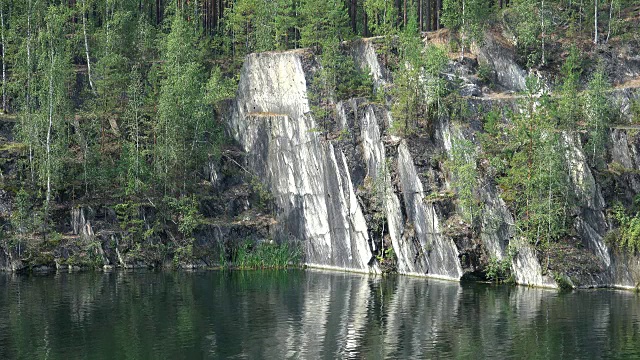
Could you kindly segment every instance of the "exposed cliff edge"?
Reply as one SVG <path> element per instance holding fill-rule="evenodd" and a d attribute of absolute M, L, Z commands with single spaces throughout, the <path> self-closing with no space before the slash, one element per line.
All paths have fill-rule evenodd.
<path fill-rule="evenodd" d="M 140 223 L 152 236 L 132 242 L 125 225 L 112 204 L 85 204 L 59 207 L 52 213 L 60 238 L 38 240 L 47 251 L 34 257 L 8 241 L 0 245 L 0 270 L 14 271 L 43 268 L 74 269 L 76 263 L 106 268 L 121 267 L 171 266 L 171 261 L 183 268 L 214 267 L 231 258 L 241 242 L 264 243 L 293 243 L 303 249 L 303 262 L 308 266 L 369 273 L 394 272 L 454 280 L 483 278 L 492 266 L 508 267 L 517 284 L 546 287 L 614 287 L 635 288 L 640 284 L 640 256 L 604 240 L 616 228 L 609 216 L 614 200 L 631 205 L 640 191 L 640 127 L 631 123 L 631 104 L 640 98 L 637 64 L 624 65 L 624 74 L 613 77 L 619 84 L 608 94 L 620 111 L 620 121 L 610 129 L 606 157 L 610 169 L 598 172 L 590 167 L 583 133 L 559 131 L 567 167 L 566 177 L 577 206 L 570 219 L 570 236 L 545 253 L 517 235 L 516 220 L 487 160 L 478 173 L 476 195 L 482 209 L 473 227 L 465 221 L 447 163 L 454 157 L 453 142 L 466 141 L 482 151 L 481 134 L 486 133 L 481 118 L 489 109 L 502 108 L 518 111 L 519 92 L 526 88 L 526 72 L 518 65 L 513 51 L 505 41 L 490 34 L 471 59 L 451 60 L 443 76 L 456 91 L 470 116 L 438 116 L 410 135 L 398 136 L 387 97 L 371 101 L 360 97 L 332 102 L 332 115 L 321 121 L 315 118 L 312 83 L 320 68 L 316 53 L 308 49 L 250 54 L 245 59 L 236 96 L 225 108 L 223 115 L 228 134 L 235 141 L 220 160 L 211 161 L 204 172 L 203 193 L 197 195 L 199 209 L 205 216 L 188 243 L 178 244 L 193 250 L 182 259 L 170 231 L 153 233 L 151 225 L 159 210 L 150 200 L 135 204 Z M 378 49 L 381 38 L 360 39 L 343 46 L 363 71 L 369 72 L 375 89 L 393 86 L 392 75 Z M 7 220 L 14 206 L 9 192 L 0 189 L 0 215 Z M 2 149 L 2 174 L 13 174 L 17 155 Z M 479 66 L 488 67 L 493 89 L 479 79 Z M 262 189 L 253 182 L 264 184 L 269 199 L 259 199 Z M 11 139 L 11 131 L 0 128 L 6 138 Z M 549 76 L 543 72 L 535 74 L 544 80 Z"/>
<path fill-rule="evenodd" d="M 492 179 L 485 176 L 479 196 L 484 206 L 479 236 L 472 236 L 457 228 L 456 205 L 450 194 L 449 175 L 442 165 L 443 157 L 451 157 L 451 137 L 465 138 L 475 143 L 481 127 L 455 124 L 440 118 L 426 136 L 396 137 L 390 129 L 394 121 L 386 106 L 359 99 L 353 99 L 335 104 L 335 116 L 328 127 L 316 121 L 311 110 L 309 84 L 318 66 L 311 51 L 297 50 L 248 55 L 243 68 L 237 97 L 228 114 L 229 131 L 248 155 L 247 166 L 266 183 L 276 199 L 277 241 L 299 241 L 304 247 L 306 265 L 378 273 L 387 261 L 386 255 L 394 257 L 394 267 L 400 273 L 458 280 L 467 274 L 484 271 L 489 259 L 510 258 L 515 281 L 524 285 L 558 287 L 557 281 L 580 287 L 618 286 L 635 287 L 640 281 L 638 256 L 623 253 L 607 245 L 603 239 L 611 227 L 605 214 L 607 206 L 599 184 L 587 164 L 580 139 L 571 133 L 563 136 L 567 151 L 565 155 L 570 166 L 569 177 L 581 209 L 574 219 L 575 230 L 584 258 L 598 263 L 588 272 L 561 270 L 551 271 L 531 245 L 514 238 L 514 220 Z M 497 81 L 507 91 L 523 90 L 525 73 L 515 62 L 511 53 L 495 40 L 490 39 L 480 51 L 479 60 L 491 66 Z M 356 42 L 351 51 L 358 65 L 370 71 L 376 87 L 391 82 L 387 71 L 376 55 L 374 40 L 365 39 Z M 612 159 L 631 169 L 637 169 L 640 164 L 635 137 L 628 136 L 625 130 L 613 129 Z M 468 99 L 471 110 L 514 103 L 515 95 L 477 93 Z M 639 95 L 631 88 L 614 91 L 613 97 L 620 105 Z M 638 175 L 627 175 L 628 190 L 635 194 L 640 186 Z M 473 81 L 462 77 L 462 81 L 478 87 Z"/>

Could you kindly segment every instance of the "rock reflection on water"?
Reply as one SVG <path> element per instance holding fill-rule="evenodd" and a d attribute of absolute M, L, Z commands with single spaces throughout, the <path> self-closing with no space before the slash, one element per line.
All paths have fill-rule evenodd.
<path fill-rule="evenodd" d="M 640 357 L 640 303 L 637 293 L 603 290 L 566 293 L 539 289 L 444 282 L 408 277 L 381 277 L 311 271 L 282 271 L 278 272 L 112 273 L 61 274 L 46 276 L 0 275 L 0 358 L 244 358 L 248 359 L 385 358 L 636 358 Z"/>

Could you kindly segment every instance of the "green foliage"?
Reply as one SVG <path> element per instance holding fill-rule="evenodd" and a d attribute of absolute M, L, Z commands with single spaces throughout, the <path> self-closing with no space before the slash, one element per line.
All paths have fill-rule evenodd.
<path fill-rule="evenodd" d="M 381 0 L 364 0 L 363 6 L 368 18 L 371 19 L 368 25 L 374 35 L 381 36 L 388 36 L 393 35 L 396 29 L 397 15 L 397 10 L 393 5 L 393 1 Z"/>
<path fill-rule="evenodd" d="M 519 55 L 523 58 L 523 62 L 528 68 L 543 63 L 543 41 L 545 41 L 543 34 L 547 34 L 551 32 L 551 13 L 548 1 L 546 7 L 542 8 L 542 2 L 526 0 L 514 0 L 510 5 L 505 12 L 505 23 L 516 38 L 516 43 Z"/>
<path fill-rule="evenodd" d="M 612 243 L 632 253 L 640 252 L 640 213 L 638 213 L 634 216 L 630 216 L 622 204 L 616 203 L 612 208 L 612 217 L 619 227 L 618 231 L 612 233 L 612 235 L 608 236 L 608 240 Z"/>
<path fill-rule="evenodd" d="M 579 91 L 579 83 L 581 72 L 581 61 L 578 50 L 574 45 L 570 50 L 569 55 L 562 66 L 561 73 L 563 78 L 559 87 L 558 98 L 556 103 L 558 120 L 559 124 L 562 128 L 570 130 L 576 128 L 577 124 L 582 118 L 582 105 L 580 101 L 576 101 L 576 95 Z"/>
<path fill-rule="evenodd" d="M 482 40 L 483 33 L 485 28 L 488 24 L 488 19 L 491 12 L 490 2 L 486 0 L 443 0 L 443 8 L 441 18 L 442 23 L 454 33 L 459 33 L 462 52 L 464 56 L 464 49 L 469 47 L 472 42 L 478 42 Z"/>
<path fill-rule="evenodd" d="M 37 56 L 31 54 L 26 72 L 29 99 L 26 113 L 22 115 L 18 128 L 18 139 L 27 145 L 29 154 L 27 166 L 30 172 L 32 181 L 46 193 L 45 204 L 47 208 L 55 190 L 63 186 L 63 175 L 64 161 L 69 158 L 68 154 L 69 138 L 67 122 L 70 114 L 70 101 L 68 91 L 71 81 L 71 60 L 70 43 L 65 36 L 68 30 L 69 18 L 70 14 L 66 6 L 50 6 L 42 15 L 47 25 L 37 34 L 37 38 L 30 38 L 30 48 Z"/>
<path fill-rule="evenodd" d="M 380 254 L 375 257 L 378 263 L 382 270 L 382 274 L 393 273 L 397 271 L 397 259 L 393 247 L 389 247 L 382 250 Z"/>
<path fill-rule="evenodd" d="M 279 244 L 263 242 L 256 244 L 249 241 L 243 241 L 238 245 L 233 254 L 232 262 L 237 269 L 281 269 L 298 265 L 301 259 L 301 255 L 299 249 L 295 244 L 285 243 Z"/>
<path fill-rule="evenodd" d="M 394 129 L 400 130 L 405 134 L 409 134 L 417 129 L 419 121 L 424 118 L 426 105 L 425 101 L 427 89 L 422 74 L 425 64 L 424 58 L 422 52 L 423 47 L 417 27 L 416 19 L 413 16 L 406 27 L 400 34 L 398 51 L 400 55 L 400 63 L 398 69 L 393 73 L 394 81 L 394 86 L 391 91 L 393 99 L 393 104 L 391 109 L 394 119 Z"/>
<path fill-rule="evenodd" d="M 610 87 L 605 75 L 603 65 L 600 64 L 590 80 L 588 87 L 583 99 L 586 118 L 586 128 L 589 138 L 585 147 L 585 151 L 592 166 L 598 169 L 604 168 L 606 161 L 606 150 L 608 139 L 608 129 L 612 116 L 612 107 L 606 93 Z"/>
<path fill-rule="evenodd" d="M 490 65 L 489 65 L 485 63 L 480 63 L 477 70 L 477 74 L 480 80 L 491 85 L 492 85 L 493 77 L 493 70 Z"/>
<path fill-rule="evenodd" d="M 11 214 L 11 223 L 15 231 L 22 237 L 31 230 L 33 225 L 31 221 L 31 215 L 30 217 L 32 202 L 30 195 L 23 189 L 21 189 L 17 192 L 14 203 L 14 208 Z"/>
<path fill-rule="evenodd" d="M 446 114 L 443 103 L 449 94 L 449 90 L 447 81 L 442 75 L 449 63 L 449 58 L 446 49 L 440 46 L 432 45 L 428 45 L 424 51 L 424 70 L 426 74 L 425 85 L 425 89 L 427 112 L 427 118 L 433 119 Z"/>
<path fill-rule="evenodd" d="M 451 185 L 456 191 L 463 219 L 472 225 L 474 220 L 480 213 L 479 201 L 476 197 L 475 192 L 479 177 L 476 166 L 477 156 L 477 152 L 474 144 L 470 141 L 464 138 L 452 137 L 451 159 L 447 163 L 449 169 L 451 173 Z"/>
<path fill-rule="evenodd" d="M 255 176 L 251 176 L 249 183 L 251 190 L 253 194 L 256 198 L 256 205 L 260 208 L 267 210 L 273 200 L 273 196 L 269 190 L 265 185 L 259 178 Z"/>
<path fill-rule="evenodd" d="M 326 133 L 329 129 L 329 124 L 334 117 L 335 103 L 341 100 L 356 97 L 372 97 L 373 83 L 370 76 L 357 67 L 352 57 L 344 53 L 337 38 L 329 38 L 322 41 L 321 52 L 317 59 L 320 65 L 311 82 L 311 90 L 309 95 L 313 116 L 317 123 L 321 126 L 320 130 Z"/>
<path fill-rule="evenodd" d="M 197 198 L 194 194 L 190 196 L 184 196 L 177 199 L 169 197 L 165 197 L 164 201 L 170 210 L 173 222 L 177 224 L 179 232 L 186 238 L 190 237 L 196 229 L 202 222 L 203 218 L 199 211 Z"/>
<path fill-rule="evenodd" d="M 485 275 L 488 280 L 496 282 L 508 282 L 512 275 L 511 272 L 511 258 L 504 258 L 500 260 L 492 256 L 489 261 L 485 270 Z"/>
<path fill-rule="evenodd" d="M 178 13 L 172 18 L 171 31 L 168 35 L 164 56 L 166 61 L 163 70 L 166 76 L 161 82 L 159 98 L 158 122 L 155 127 L 157 143 L 155 148 L 156 170 L 157 179 L 164 184 L 164 194 L 178 190 L 186 191 L 187 183 L 193 183 L 193 177 L 207 158 L 207 148 L 206 135 L 213 129 L 211 109 L 206 102 L 206 84 L 196 43 L 197 33 L 193 26 L 183 19 L 182 14 Z"/>
<path fill-rule="evenodd" d="M 194 259 L 194 249 L 193 244 L 194 240 L 192 238 L 188 238 L 183 242 L 177 245 L 174 250 L 173 259 L 173 266 L 177 268 L 178 267 L 184 264 L 190 264 Z"/>
<path fill-rule="evenodd" d="M 484 138 L 485 149 L 496 151 L 492 164 L 496 164 L 498 171 L 496 179 L 502 191 L 502 197 L 508 203 L 514 214 L 518 236 L 528 239 L 532 244 L 543 245 L 561 237 L 568 231 L 567 219 L 570 211 L 568 197 L 571 192 L 566 175 L 567 164 L 563 156 L 565 149 L 559 132 L 555 131 L 556 123 L 549 110 L 549 98 L 543 93 L 542 97 L 537 96 L 541 90 L 537 79 L 531 78 L 527 79 L 528 90 L 521 107 L 523 111 L 516 114 L 510 114 L 510 125 L 500 127 L 495 114 L 487 121 L 489 136 Z"/>
<path fill-rule="evenodd" d="M 300 44 L 305 47 L 314 46 L 321 46 L 325 52 L 327 47 L 336 47 L 328 51 L 336 51 L 341 41 L 348 39 L 350 36 L 350 31 L 348 25 L 348 15 L 344 6 L 344 2 L 340 0 L 303 0 L 301 6 L 300 13 L 301 17 L 300 34 Z"/>
<path fill-rule="evenodd" d="M 140 213 L 140 204 L 129 201 L 124 203 L 116 204 L 114 208 L 120 227 L 127 234 L 127 238 L 135 242 L 141 241 L 144 229 L 144 222 L 141 218 Z"/>
<path fill-rule="evenodd" d="M 570 278 L 565 275 L 560 273 L 554 272 L 553 275 L 554 280 L 557 284 L 560 290 L 565 291 L 573 289 L 574 285 L 572 283 Z"/>
<path fill-rule="evenodd" d="M 633 100 L 630 105 L 631 121 L 634 124 L 640 124 L 640 98 Z"/>

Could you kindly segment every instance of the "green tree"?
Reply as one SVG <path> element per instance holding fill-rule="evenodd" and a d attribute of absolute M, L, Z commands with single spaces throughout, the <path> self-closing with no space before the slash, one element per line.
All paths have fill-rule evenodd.
<path fill-rule="evenodd" d="M 556 103 L 558 120 L 561 128 L 568 130 L 572 130 L 576 128 L 578 122 L 582 117 L 582 106 L 581 101 L 577 101 L 576 96 L 579 92 L 580 88 L 581 63 L 577 48 L 574 45 L 570 50 L 569 55 L 562 66 L 561 73 L 563 78 L 559 88 L 558 95 Z"/>
<path fill-rule="evenodd" d="M 23 124 L 32 131 L 21 132 L 25 137 L 22 142 L 28 143 L 33 151 L 33 163 L 36 170 L 38 184 L 45 193 L 45 208 L 48 212 L 55 189 L 63 185 L 63 161 L 68 158 L 68 120 L 70 112 L 70 106 L 68 90 L 71 82 L 71 71 L 70 44 L 66 37 L 69 21 L 69 12 L 67 6 L 49 6 L 44 19 L 46 23 L 45 27 L 38 33 L 38 53 L 37 66 L 38 70 L 37 89 L 37 113 L 29 119 L 32 124 Z"/>
<path fill-rule="evenodd" d="M 301 4 L 300 17 L 301 15 L 300 38 L 300 42 L 302 46 L 319 46 L 323 48 L 338 47 L 340 42 L 350 37 L 349 20 L 343 1 L 337 0 L 303 0 Z"/>
<path fill-rule="evenodd" d="M 178 11 L 173 17 L 171 24 L 171 30 L 167 37 L 163 56 L 164 60 L 163 71 L 165 76 L 161 83 L 159 98 L 158 119 L 155 130 L 156 139 L 155 156 L 157 180 L 163 184 L 165 195 L 171 190 L 185 192 L 188 183 L 193 183 L 199 170 L 198 165 L 202 164 L 207 155 L 207 144 L 205 136 L 211 129 L 212 114 L 206 100 L 206 80 L 199 55 L 198 46 L 198 30 L 190 23 L 185 20 L 182 13 Z"/>
<path fill-rule="evenodd" d="M 415 16 L 411 16 L 406 27 L 400 32 L 399 43 L 399 66 L 397 70 L 394 74 L 394 87 L 391 93 L 394 99 L 392 107 L 392 113 L 395 120 L 394 125 L 396 128 L 401 125 L 401 129 L 405 134 L 412 132 L 417 126 L 419 121 L 423 116 L 425 112 L 425 105 L 426 95 L 425 82 L 423 74 L 425 63 L 422 51 L 424 47 L 421 40 L 417 27 L 417 21 Z M 439 73 L 434 76 L 439 77 Z"/>
<path fill-rule="evenodd" d="M 600 64 L 589 82 L 587 91 L 585 92 L 583 100 L 586 118 L 586 127 L 589 137 L 586 146 L 591 165 L 598 169 L 602 169 L 605 165 L 606 161 L 606 150 L 609 127 L 612 115 L 612 109 L 608 95 L 608 91 L 610 87 L 605 74 L 603 65 Z"/>
<path fill-rule="evenodd" d="M 396 28 L 398 16 L 396 6 L 395 8 L 392 1 L 384 0 L 364 0 L 363 6 L 369 20 L 368 25 L 373 35 L 380 36 L 388 36 L 394 34 Z"/>
<path fill-rule="evenodd" d="M 490 14 L 490 3 L 486 0 L 444 0 L 441 19 L 443 24 L 453 32 L 460 34 L 461 56 L 462 58 L 465 52 L 465 48 L 469 47 L 471 42 L 478 41 L 482 39 L 484 29 L 487 24 L 487 20 Z"/>
<path fill-rule="evenodd" d="M 509 30 L 514 34 L 519 55 L 523 58 L 523 62 L 529 67 L 536 65 L 544 65 L 546 62 L 546 50 L 547 34 L 552 33 L 554 24 L 551 20 L 552 9 L 548 0 L 537 0 L 533 1 L 527 0 L 514 0 L 505 11 L 506 24 Z"/>
<path fill-rule="evenodd" d="M 542 91 L 538 78 L 528 77 L 527 82 L 527 91 L 521 107 L 522 111 L 511 114 L 509 126 L 493 128 L 500 133 L 498 137 L 506 139 L 505 146 L 500 150 L 498 162 L 506 164 L 502 173 L 497 176 L 497 181 L 503 192 L 503 197 L 513 211 L 518 235 L 527 239 L 536 246 L 548 244 L 567 233 L 567 215 L 570 209 L 566 206 L 570 190 L 566 175 L 567 167 L 564 157 L 565 150 L 560 139 L 561 134 L 556 131 L 556 122 L 550 111 L 548 94 L 538 95 Z"/>
<path fill-rule="evenodd" d="M 474 220 L 479 214 L 480 210 L 475 193 L 479 177 L 476 166 L 477 156 L 476 146 L 470 141 L 464 138 L 452 137 L 450 159 L 448 163 L 451 174 L 451 184 L 456 192 L 463 217 L 468 223 L 473 224 Z"/>

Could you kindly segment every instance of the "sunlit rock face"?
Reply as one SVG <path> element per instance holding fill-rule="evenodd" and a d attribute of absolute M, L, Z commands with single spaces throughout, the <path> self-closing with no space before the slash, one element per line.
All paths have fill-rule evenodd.
<path fill-rule="evenodd" d="M 307 54 L 301 51 L 255 54 L 248 56 L 243 67 L 238 93 L 229 122 L 232 134 L 248 154 L 248 166 L 257 178 L 267 184 L 274 197 L 278 212 L 279 233 L 281 238 L 290 241 L 302 241 L 305 251 L 305 260 L 308 265 L 363 271 L 378 271 L 373 262 L 366 222 L 362 211 L 357 201 L 344 154 L 336 150 L 331 142 L 323 140 L 318 130 L 318 125 L 312 117 L 308 100 L 306 74 L 302 67 Z"/>
<path fill-rule="evenodd" d="M 397 259 L 398 272 L 440 277 L 458 280 L 462 275 L 455 243 L 443 235 L 440 226 L 441 220 L 432 205 L 423 202 L 425 194 L 407 145 L 386 133 L 391 120 L 387 110 L 355 100 L 337 104 L 338 115 L 328 129 L 314 119 L 310 111 L 308 81 L 313 75 L 315 63 L 305 51 L 289 52 L 256 54 L 248 56 L 243 68 L 237 97 L 228 120 L 230 131 L 248 154 L 248 168 L 267 185 L 274 197 L 278 213 L 279 235 L 282 240 L 301 241 L 305 250 L 305 261 L 308 265 L 370 272 L 379 271 L 374 258 L 381 253 L 383 237 L 388 236 Z M 380 201 L 383 205 L 384 229 L 379 236 L 368 221 L 356 193 L 366 180 L 378 183 Z M 365 62 L 378 64 L 371 48 Z M 326 132 L 339 132 L 341 136 L 330 139 Z M 388 156 L 387 149 L 394 153 Z"/>
<path fill-rule="evenodd" d="M 380 263 L 385 251 L 392 250 L 396 270 L 400 273 L 458 280 L 467 273 L 481 271 L 488 259 L 511 260 L 513 277 L 518 284 L 556 288 L 555 274 L 545 268 L 538 252 L 531 245 L 517 239 L 516 222 L 490 172 L 482 174 L 476 194 L 483 208 L 475 238 L 461 240 L 451 233 L 451 220 L 461 213 L 455 200 L 433 201 L 426 198 L 439 192 L 454 193 L 444 161 L 452 156 L 452 138 L 466 139 L 481 148 L 477 136 L 482 131 L 482 125 L 453 123 L 457 119 L 437 119 L 428 130 L 429 136 L 398 137 L 392 129 L 394 120 L 389 111 L 389 104 L 375 104 L 363 99 L 351 99 L 335 103 L 335 112 L 330 119 L 320 121 L 313 116 L 310 85 L 319 67 L 312 52 L 307 50 L 249 54 L 242 70 L 237 96 L 226 115 L 229 132 L 246 153 L 246 167 L 273 195 L 277 217 L 276 240 L 300 242 L 306 265 L 364 272 L 380 272 Z M 640 280 L 640 265 L 636 256 L 619 254 L 603 240 L 611 228 L 606 215 L 608 200 L 604 186 L 589 166 L 588 155 L 578 134 L 563 133 L 561 137 L 568 166 L 567 178 L 579 204 L 571 225 L 583 251 L 588 252 L 598 264 L 596 273 L 578 276 L 575 286 L 635 286 Z M 479 62 L 490 67 L 496 82 L 505 92 L 498 96 L 487 95 L 483 90 L 467 96 L 470 111 L 479 116 L 489 108 L 504 107 L 517 111 L 520 98 L 509 93 L 524 90 L 526 72 L 517 66 L 513 52 L 498 39 L 490 37 L 479 51 Z M 377 51 L 376 39 L 364 39 L 347 46 L 357 65 L 370 72 L 375 88 L 379 89 L 393 83 L 389 70 L 383 66 Z M 612 130 L 611 135 L 611 158 L 626 168 L 640 169 L 640 152 L 635 139 L 622 130 Z M 634 174 L 626 177 L 623 189 L 631 199 L 640 189 L 640 176 Z M 638 97 L 635 92 L 615 91 L 624 113 L 628 113 L 632 97 Z M 469 257 L 475 258 L 475 264 L 469 264 Z M 470 68 L 469 79 L 476 78 Z"/>

